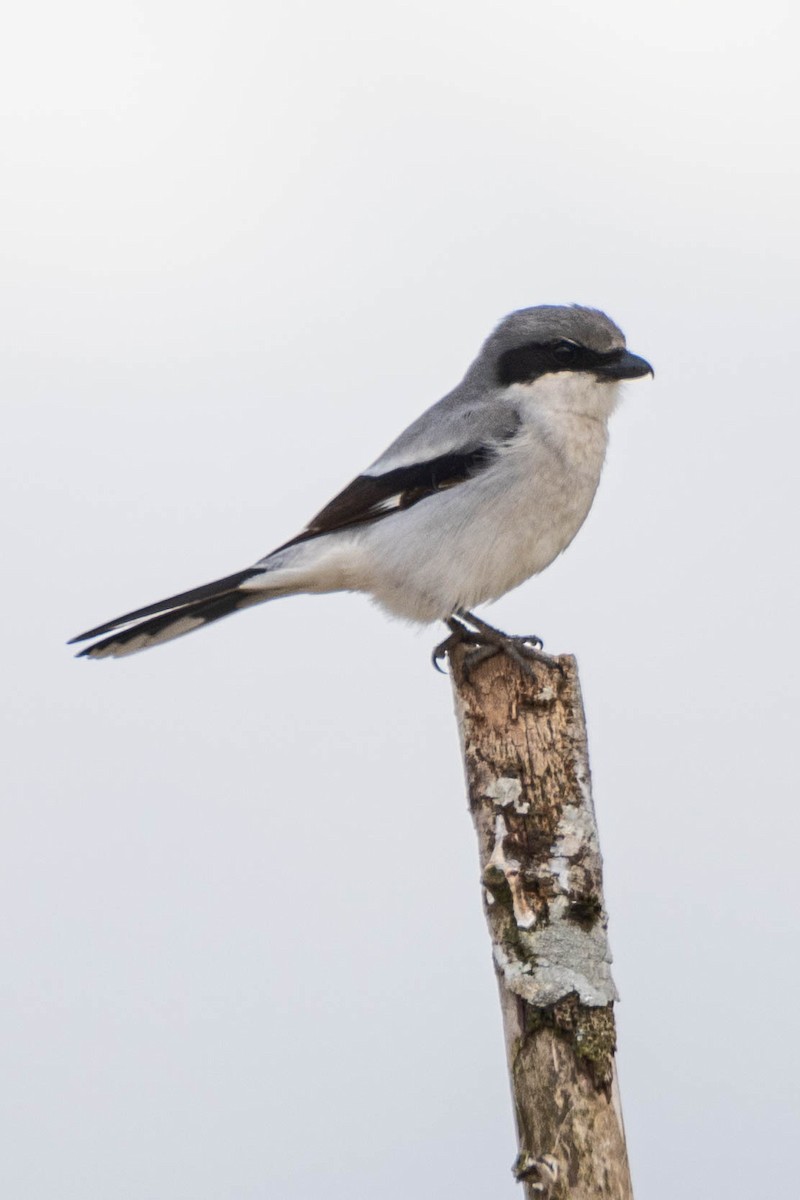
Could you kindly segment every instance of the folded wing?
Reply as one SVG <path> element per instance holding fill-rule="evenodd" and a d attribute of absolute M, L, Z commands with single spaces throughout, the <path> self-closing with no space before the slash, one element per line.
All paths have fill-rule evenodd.
<path fill-rule="evenodd" d="M 288 548 L 333 534 L 361 527 L 386 518 L 444 490 L 457 486 L 481 473 L 493 459 L 502 445 L 514 436 L 519 420 L 506 411 L 499 422 L 497 413 L 491 423 L 472 431 L 473 437 L 459 447 L 413 462 L 413 452 L 424 450 L 425 437 L 401 438 L 369 470 L 355 479 L 314 517 L 312 521 L 295 537 L 250 568 L 139 608 L 91 629 L 71 639 L 71 644 L 96 638 L 104 639 L 80 651 L 84 657 L 122 656 L 181 636 L 243 608 L 291 591 L 278 583 L 279 572 L 272 576 L 272 560 Z M 399 458 L 407 460 L 396 466 L 390 464 Z M 385 460 L 389 469 L 380 469 Z"/>

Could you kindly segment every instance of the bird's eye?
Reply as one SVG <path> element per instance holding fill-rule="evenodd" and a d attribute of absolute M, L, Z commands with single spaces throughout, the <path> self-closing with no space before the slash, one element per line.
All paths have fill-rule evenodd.
<path fill-rule="evenodd" d="M 551 353 L 553 358 L 561 365 L 567 365 L 573 363 L 577 357 L 579 348 L 574 342 L 564 339 L 557 342 L 552 346 Z"/>

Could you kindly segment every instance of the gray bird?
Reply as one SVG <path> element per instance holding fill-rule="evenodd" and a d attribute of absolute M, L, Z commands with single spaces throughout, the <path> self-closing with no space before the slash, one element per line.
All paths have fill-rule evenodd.
<path fill-rule="evenodd" d="M 537 306 L 511 313 L 490 335 L 459 385 L 408 427 L 379 458 L 322 509 L 299 534 L 245 570 L 130 612 L 77 636 L 72 642 L 101 638 L 79 653 L 90 658 L 121 657 L 179 637 L 249 606 L 296 593 L 365 592 L 390 613 L 418 624 L 445 620 L 452 635 L 434 651 L 435 663 L 459 638 L 509 653 L 518 661 L 538 655 L 539 638 L 508 638 L 470 612 L 473 607 L 494 600 L 546 568 L 571 542 L 587 516 L 597 488 L 607 448 L 608 420 L 618 401 L 620 381 L 653 374 L 649 363 L 626 350 L 624 334 L 602 311 L 578 306 Z"/>

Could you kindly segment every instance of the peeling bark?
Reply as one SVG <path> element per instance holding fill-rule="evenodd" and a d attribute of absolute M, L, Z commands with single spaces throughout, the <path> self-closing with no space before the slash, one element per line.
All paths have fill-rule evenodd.
<path fill-rule="evenodd" d="M 615 1072 L 614 988 L 602 886 L 602 865 L 592 798 L 584 715 L 575 659 L 562 655 L 558 667 L 536 666 L 537 681 L 525 676 L 507 657 L 499 655 L 466 673 L 464 648 L 456 647 L 450 657 L 457 713 L 464 754 L 470 808 L 478 838 L 484 904 L 500 994 L 519 1145 L 515 1174 L 524 1187 L 527 1200 L 633 1200 Z"/>

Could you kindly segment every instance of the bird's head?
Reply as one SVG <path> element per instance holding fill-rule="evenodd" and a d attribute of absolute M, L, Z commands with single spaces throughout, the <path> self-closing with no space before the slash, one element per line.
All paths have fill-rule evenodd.
<path fill-rule="evenodd" d="M 586 415 L 607 416 L 614 408 L 620 381 L 654 374 L 647 360 L 627 351 L 624 334 L 605 314 L 596 309 L 575 306 L 540 306 L 519 310 L 504 318 L 484 344 L 472 368 L 485 384 L 497 389 L 529 388 L 531 400 L 542 405 L 585 411 Z"/>

